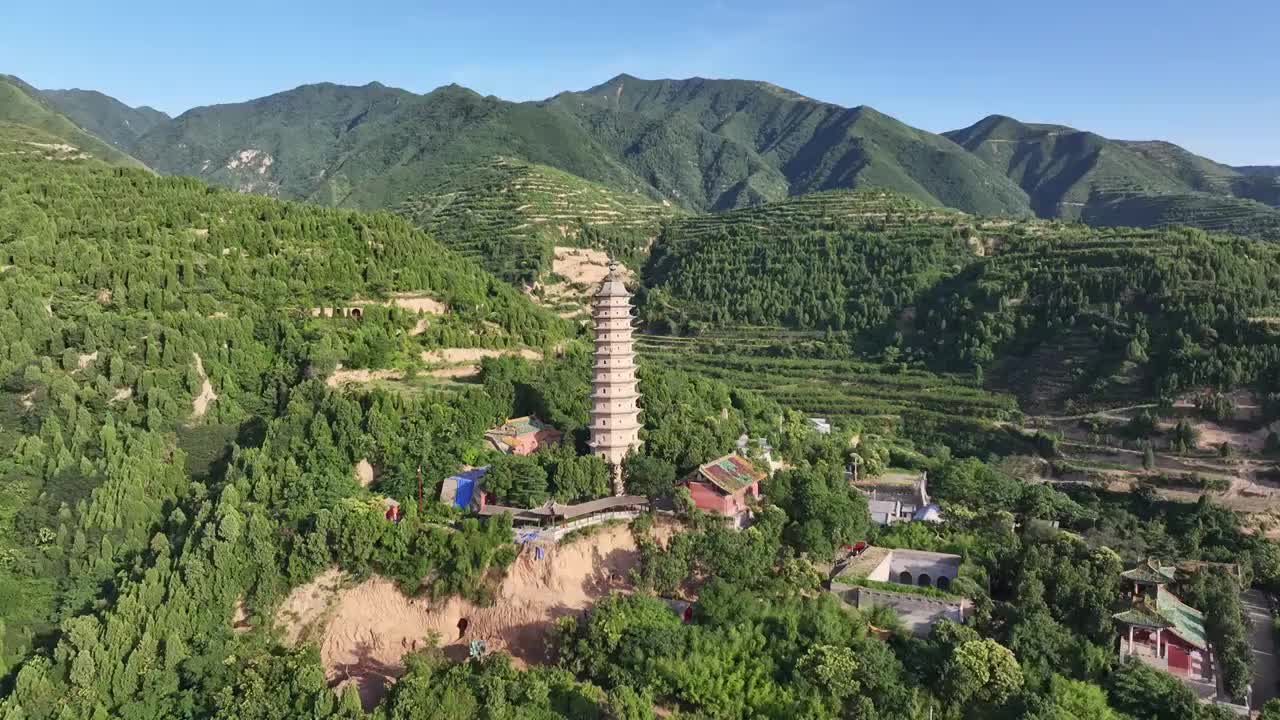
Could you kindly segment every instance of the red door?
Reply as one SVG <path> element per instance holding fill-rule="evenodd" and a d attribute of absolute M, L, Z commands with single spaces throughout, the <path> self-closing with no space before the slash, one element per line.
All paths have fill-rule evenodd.
<path fill-rule="evenodd" d="M 1190 658 L 1188 652 L 1183 648 L 1172 644 L 1166 646 L 1166 652 L 1169 670 L 1185 673 L 1190 672 Z"/>

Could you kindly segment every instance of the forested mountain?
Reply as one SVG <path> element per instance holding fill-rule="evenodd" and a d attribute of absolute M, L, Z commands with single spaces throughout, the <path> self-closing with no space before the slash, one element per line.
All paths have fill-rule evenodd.
<path fill-rule="evenodd" d="M 1280 180 L 1265 168 L 1237 169 L 1216 163 L 1165 141 L 1117 141 L 1063 126 L 1027 124 L 997 114 L 941 136 L 916 129 L 866 106 L 848 108 L 812 99 L 765 82 L 714 79 L 648 80 L 622 75 L 585 91 L 562 93 L 545 101 L 514 103 L 452 85 L 421 95 L 373 83 L 364 86 L 310 85 L 247 102 L 196 108 L 172 120 L 147 108 L 133 109 L 95 92 L 50 90 L 46 96 L 77 122 L 165 174 L 193 175 L 243 191 L 365 209 L 405 207 L 456 184 L 467 185 L 466 170 L 505 157 L 552 167 L 623 194 L 637 194 L 693 211 L 723 211 L 829 189 L 884 188 L 925 202 L 978 214 L 1077 218 L 1093 224 L 1155 226 L 1178 224 L 1273 238 L 1280 236 Z"/>
<path fill-rule="evenodd" d="M 88 132 L 64 115 L 39 91 L 14 76 L 0 75 L 0 123 L 10 123 L 42 131 L 57 140 L 56 144 L 69 146 L 64 152 L 91 156 L 112 164 L 141 168 L 143 164 L 123 151 L 114 147 Z"/>
<path fill-rule="evenodd" d="M 837 191 L 818 193 L 723 214 L 683 218 L 668 223 L 654 245 L 643 275 L 646 292 L 641 314 L 650 324 L 680 332 L 691 327 L 747 325 L 859 332 L 875 329 L 895 318 L 920 291 L 972 261 L 974 253 L 960 232 L 972 222 L 968 216 L 879 191 Z"/>
<path fill-rule="evenodd" d="M 1033 208 L 1039 216 L 1077 218 L 1095 191 L 1135 190 L 1162 192 L 1205 190 L 1218 185 L 1223 173 L 1234 175 L 1235 171 L 1189 154 L 1168 144 L 1132 144 L 1111 141 L 1096 134 L 1058 125 L 1025 124 L 1008 117 L 992 115 L 967 128 L 943 134 L 1010 177 L 1031 196 Z"/>
<path fill-rule="evenodd" d="M 129 153 L 137 152 L 139 139 L 150 130 L 171 120 L 168 115 L 148 106 L 133 108 L 115 99 L 96 91 L 76 89 L 63 90 L 45 90 L 39 91 L 64 114 L 83 128 Z"/>
<path fill-rule="evenodd" d="M 1027 203 L 1024 194 L 937 135 L 914 129 L 869 107 L 848 108 L 820 102 L 764 82 L 702 79 L 648 81 L 622 75 L 584 92 L 561 94 L 551 102 L 570 106 L 589 123 L 620 136 L 622 156 L 664 193 L 678 192 L 681 200 L 697 209 L 729 209 L 818 190 L 871 186 L 893 190 L 927 202 L 991 214 L 1025 214 Z M 672 162 L 679 157 L 699 157 L 693 165 Z"/>
<path fill-rule="evenodd" d="M 1169 193 L 1116 192 L 1095 194 L 1083 209 L 1080 220 L 1091 225 L 1108 226 L 1159 227 L 1179 225 L 1273 241 L 1280 241 L 1280 210 L 1257 201 L 1225 195 L 1206 193 Z"/>
<path fill-rule="evenodd" d="M 193 109 L 154 130 L 144 138 L 142 154 L 165 173 L 194 175 L 245 191 L 351 207 L 386 208 L 434 189 L 471 165 L 489 163 L 495 156 L 509 155 L 547 164 L 628 192 L 645 186 L 608 157 L 567 115 L 533 104 L 517 104 L 479 95 L 459 86 L 446 86 L 422 96 L 372 83 L 365 86 L 310 85 L 250 102 Z"/>
<path fill-rule="evenodd" d="M 1026 214 L 1026 198 L 1013 184 L 940 137 L 912 128 L 867 107 L 849 109 L 804 98 L 766 83 L 739 81 L 644 81 L 623 76 L 584 93 L 564 93 L 544 102 L 512 103 L 449 85 L 422 96 L 373 83 L 362 87 L 310 85 L 249 102 L 196 108 L 154 128 L 137 141 L 138 155 L 164 173 L 194 175 L 251 192 L 365 208 L 389 207 L 434 188 L 464 166 L 504 155 L 557 168 L 621 192 L 640 192 L 694 210 L 733 208 L 825 188 L 881 185 L 929 202 L 989 213 Z"/>
<path fill-rule="evenodd" d="M 1022 123 L 1009 117 L 992 115 L 967 128 L 943 134 L 1014 180 L 1030 197 L 1032 207 L 1039 217 L 1077 219 L 1096 225 L 1124 225 L 1148 227 L 1181 224 L 1215 230 L 1280 238 L 1280 193 L 1264 173 L 1250 174 L 1196 155 L 1172 143 L 1157 141 L 1119 141 L 1064 126 Z"/>

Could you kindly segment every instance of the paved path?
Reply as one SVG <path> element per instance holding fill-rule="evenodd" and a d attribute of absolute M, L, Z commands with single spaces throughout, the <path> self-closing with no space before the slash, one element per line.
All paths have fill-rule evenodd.
<path fill-rule="evenodd" d="M 1241 594 L 1241 601 L 1252 625 L 1252 629 L 1249 640 L 1253 650 L 1254 672 L 1251 706 L 1255 711 L 1260 710 L 1267 700 L 1277 696 L 1277 683 L 1280 679 L 1275 651 L 1272 618 L 1266 596 L 1259 590 L 1250 588 Z"/>

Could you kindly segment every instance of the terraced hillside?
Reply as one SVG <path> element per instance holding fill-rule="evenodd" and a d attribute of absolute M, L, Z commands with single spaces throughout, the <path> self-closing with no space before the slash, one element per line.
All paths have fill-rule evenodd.
<path fill-rule="evenodd" d="M 889 324 L 923 290 L 1001 244 L 1008 233 L 1027 224 L 1004 219 L 983 219 L 880 191 L 868 190 L 817 193 L 728 213 L 681 218 L 666 225 L 645 268 L 644 318 L 657 328 L 681 331 L 690 327 L 751 325 L 861 332 Z"/>
<path fill-rule="evenodd" d="M 1153 227 L 1180 225 L 1280 242 L 1280 210 L 1253 200 L 1201 192 L 1184 193 L 1099 192 L 1094 195 L 1081 214 L 1080 219 L 1090 225 Z"/>
<path fill-rule="evenodd" d="M 1163 141 L 1113 141 L 1144 158 L 1172 175 L 1193 190 L 1221 194 L 1231 194 L 1233 186 L 1233 182 L 1242 175 L 1237 169 L 1194 154 L 1175 144 Z"/>
<path fill-rule="evenodd" d="M 847 427 L 851 422 L 869 431 L 907 439 L 920 446 L 945 443 L 965 453 L 1007 452 L 1013 448 L 1024 449 L 1025 439 L 1005 429 L 1004 423 L 1021 418 L 1014 396 L 985 390 L 969 376 L 938 374 L 893 363 L 870 362 L 844 358 L 785 357 L 777 354 L 815 339 L 803 333 L 781 333 L 743 328 L 734 331 L 712 332 L 697 338 L 641 335 L 639 344 L 642 360 L 724 381 L 734 388 L 749 389 L 807 415 L 825 417 Z"/>
<path fill-rule="evenodd" d="M 986 369 L 988 376 L 1017 392 L 1030 410 L 1081 405 L 1121 404 L 1141 398 L 1174 397 L 1180 392 L 1209 386 L 1226 389 L 1254 383 L 1270 386 L 1280 365 L 1280 342 L 1265 325 L 1249 319 L 1271 316 L 1280 296 L 1280 249 L 1269 243 L 1181 228 L 1158 230 L 1101 229 L 1066 226 L 1055 232 L 1026 234 L 926 292 L 915 309 L 915 332 L 911 339 L 937 366 Z"/>
<path fill-rule="evenodd" d="M 395 209 L 429 231 L 437 238 L 510 282 L 533 284 L 549 272 L 555 246 L 590 247 L 605 250 L 618 257 L 636 257 L 656 235 L 662 221 L 676 215 L 677 209 L 642 194 L 617 192 L 557 169 L 501 156 L 465 172 L 428 193 L 408 199 Z"/>
<path fill-rule="evenodd" d="M 1274 207 L 1280 207 L 1280 166 L 1244 166 L 1235 168 L 1240 172 L 1240 177 L 1234 182 L 1234 192 L 1237 196 L 1255 200 Z"/>
<path fill-rule="evenodd" d="M 987 386 L 1015 392 L 1028 410 L 1151 399 L 1209 385 L 1229 388 L 1253 382 L 1270 383 L 1280 369 L 1280 344 L 1264 324 L 1248 318 L 1273 318 L 1280 303 L 1280 248 L 1271 243 L 1183 228 L 1154 229 L 1098 228 L 1052 221 L 981 218 L 929 207 L 889 193 L 863 192 L 815 194 L 753 209 L 675 220 L 664 227 L 644 271 L 641 316 L 650 332 L 703 337 L 721 332 L 766 339 L 782 330 L 811 332 L 858 355 L 921 362 L 932 369 L 970 374 Z"/>

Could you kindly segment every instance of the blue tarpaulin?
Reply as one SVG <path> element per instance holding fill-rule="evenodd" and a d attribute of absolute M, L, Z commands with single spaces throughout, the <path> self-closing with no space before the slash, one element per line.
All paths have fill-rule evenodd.
<path fill-rule="evenodd" d="M 454 506 L 464 510 L 470 507 L 478 481 L 487 473 L 488 465 L 461 473 L 450 478 L 449 482 L 455 483 L 456 489 L 454 497 Z"/>

